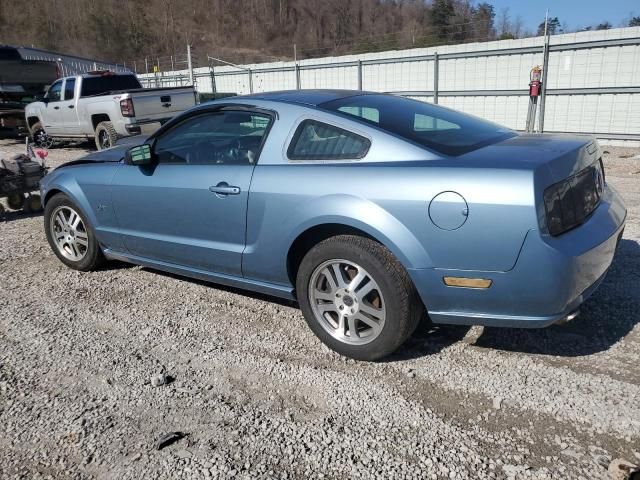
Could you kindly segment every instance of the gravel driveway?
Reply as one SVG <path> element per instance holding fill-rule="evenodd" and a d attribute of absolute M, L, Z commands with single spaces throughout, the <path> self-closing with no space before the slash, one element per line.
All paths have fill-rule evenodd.
<path fill-rule="evenodd" d="M 50 251 L 43 232 L 42 217 L 10 212 L 0 224 L 0 478 L 224 478 L 439 478 L 462 479 L 514 478 L 603 479 L 610 461 L 619 457 L 640 462 L 640 164 L 639 150 L 605 147 L 606 179 L 624 195 L 629 211 L 624 238 L 605 282 L 571 324 L 538 330 L 422 326 L 408 344 L 384 363 L 359 363 L 332 354 L 310 333 L 298 308 L 281 301 L 119 263 L 95 273 L 78 273 L 63 266 Z M 86 153 L 81 147 L 50 150 L 50 163 L 54 166 Z M 168 432 L 182 432 L 185 437 L 157 451 L 155 441 Z M 22 151 L 23 145 L 5 140 L 0 142 L 2 157 Z M 149 380 L 165 369 L 169 383 L 154 388 Z"/>

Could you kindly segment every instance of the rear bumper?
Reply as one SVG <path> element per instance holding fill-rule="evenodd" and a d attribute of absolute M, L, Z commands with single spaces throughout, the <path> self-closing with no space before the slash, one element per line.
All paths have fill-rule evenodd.
<path fill-rule="evenodd" d="M 120 135 L 129 136 L 139 135 L 143 133 L 147 134 L 151 133 L 168 121 L 173 117 L 165 117 L 167 118 L 134 120 L 130 123 L 124 123 L 124 132 L 119 131 L 116 129 Z"/>
<path fill-rule="evenodd" d="M 543 327 L 562 321 L 575 312 L 579 307 L 599 286 L 612 262 L 617 245 L 621 238 L 627 211 L 621 198 L 615 190 L 607 186 L 603 200 L 589 220 L 577 228 L 557 237 L 552 237 L 534 230 L 528 232 L 518 259 L 513 269 L 505 272 L 496 272 L 431 269 L 408 270 L 434 323 L 534 328 Z M 489 289 L 475 289 L 444 286 L 443 276 L 454 276 L 491 279 L 493 283 Z"/>

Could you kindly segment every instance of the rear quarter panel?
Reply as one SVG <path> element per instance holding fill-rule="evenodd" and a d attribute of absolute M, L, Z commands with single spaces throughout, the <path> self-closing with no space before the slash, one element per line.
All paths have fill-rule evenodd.
<path fill-rule="evenodd" d="M 532 172 L 445 167 L 438 161 L 424 162 L 318 164 L 258 165 L 254 172 L 248 212 L 247 247 L 243 261 L 243 272 L 247 277 L 279 283 L 287 283 L 286 257 L 289 247 L 302 232 L 314 226 L 329 223 L 337 223 L 360 229 L 387 246 L 407 269 L 442 268 L 468 270 L 507 271 L 514 266 L 527 232 L 537 224 Z M 468 203 L 469 213 L 466 223 L 457 230 L 442 230 L 431 222 L 428 211 L 430 202 L 438 193 L 453 190 L 462 195 Z"/>

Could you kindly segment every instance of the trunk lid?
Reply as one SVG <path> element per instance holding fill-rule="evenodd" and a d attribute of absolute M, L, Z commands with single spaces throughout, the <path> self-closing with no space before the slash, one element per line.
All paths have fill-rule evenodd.
<path fill-rule="evenodd" d="M 462 161 L 467 165 L 471 162 L 476 162 L 483 167 L 490 168 L 499 168 L 536 170 L 547 169 L 552 179 L 552 183 L 563 180 L 594 164 L 601 157 L 601 151 L 596 141 L 591 136 L 586 136 L 555 134 L 521 134 L 495 144 L 487 146 L 458 157 Z"/>

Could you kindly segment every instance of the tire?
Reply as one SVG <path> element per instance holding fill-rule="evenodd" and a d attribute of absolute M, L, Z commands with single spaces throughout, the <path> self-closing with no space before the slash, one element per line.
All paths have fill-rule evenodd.
<path fill-rule="evenodd" d="M 66 195 L 59 193 L 52 197 L 45 206 L 44 221 L 45 232 L 48 241 L 55 254 L 64 264 L 73 269 L 83 271 L 90 271 L 98 268 L 106 261 L 96 237 L 94 230 L 83 213 Z M 61 236 L 64 237 L 59 241 L 55 240 Z M 64 221 L 60 221 L 59 214 Z M 78 219 L 72 215 L 77 215 Z"/>
<path fill-rule="evenodd" d="M 53 144 L 53 139 L 50 137 L 48 135 L 40 122 L 36 122 L 31 128 L 31 137 L 34 144 L 38 147 L 47 149 L 52 148 Z"/>
<path fill-rule="evenodd" d="M 296 280 L 298 302 L 309 326 L 320 340 L 337 353 L 358 360 L 372 361 L 385 357 L 399 348 L 415 330 L 424 312 L 424 308 L 417 292 L 406 271 L 389 250 L 380 244 L 367 238 L 350 235 L 339 235 L 320 242 L 307 253 L 300 264 Z"/>
<path fill-rule="evenodd" d="M 7 204 L 10 209 L 15 210 L 19 210 L 23 208 L 25 202 L 25 198 L 24 194 L 20 193 L 12 193 L 7 196 Z"/>
<path fill-rule="evenodd" d="M 95 130 L 95 143 L 97 150 L 101 150 L 115 146 L 115 144 L 118 139 L 118 135 L 111 122 L 105 121 L 98 124 Z"/>
<path fill-rule="evenodd" d="M 25 212 L 36 213 L 42 211 L 41 200 L 40 195 L 32 194 L 27 197 L 24 204 L 23 209 Z"/>

